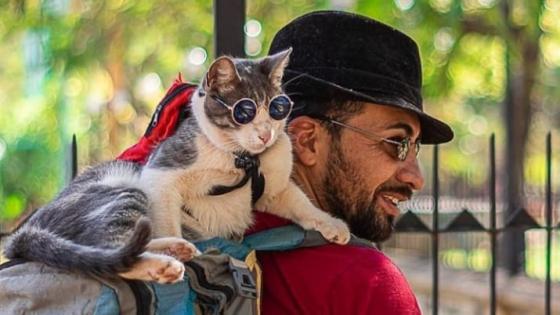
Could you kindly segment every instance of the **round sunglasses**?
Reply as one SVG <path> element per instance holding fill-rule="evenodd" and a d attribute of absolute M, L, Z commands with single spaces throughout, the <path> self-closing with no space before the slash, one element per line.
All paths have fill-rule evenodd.
<path fill-rule="evenodd" d="M 370 132 L 357 127 L 352 126 L 338 121 L 322 115 L 318 115 L 308 115 L 311 117 L 323 121 L 346 128 L 359 134 L 369 139 L 376 141 L 380 141 L 384 143 L 388 144 L 392 146 L 394 150 L 391 154 L 393 157 L 400 161 L 405 161 L 412 146 L 415 156 L 417 157 L 419 153 L 421 147 L 419 139 L 413 142 L 410 137 L 406 137 L 399 141 L 386 138 L 376 135 Z"/>
<path fill-rule="evenodd" d="M 253 99 L 247 98 L 243 98 L 238 100 L 231 106 L 217 96 L 211 96 L 214 100 L 230 110 L 233 121 L 239 125 L 244 125 L 250 123 L 257 116 L 257 104 Z M 283 93 L 270 99 L 268 106 L 268 111 L 271 118 L 277 120 L 285 119 L 290 113 L 293 107 L 293 103 L 289 97 Z"/>

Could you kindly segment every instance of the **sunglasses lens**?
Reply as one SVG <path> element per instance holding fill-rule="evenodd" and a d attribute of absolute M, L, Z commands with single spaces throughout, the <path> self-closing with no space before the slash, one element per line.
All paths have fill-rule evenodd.
<path fill-rule="evenodd" d="M 256 105 L 253 101 L 249 100 L 241 100 L 235 104 L 233 108 L 233 117 L 235 121 L 239 124 L 247 124 L 255 118 L 257 109 Z"/>
<path fill-rule="evenodd" d="M 270 101 L 269 108 L 269 113 L 270 117 L 276 120 L 281 120 L 287 117 L 291 110 L 292 106 L 292 102 L 286 95 L 280 95 L 275 97 Z"/>
<path fill-rule="evenodd" d="M 400 144 L 398 147 L 398 159 L 401 161 L 403 161 L 407 159 L 409 148 L 409 139 L 404 139 Z"/>

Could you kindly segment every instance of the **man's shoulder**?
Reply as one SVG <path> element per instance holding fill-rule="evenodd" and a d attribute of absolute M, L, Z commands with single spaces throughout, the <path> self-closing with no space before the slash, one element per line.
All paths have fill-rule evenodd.
<path fill-rule="evenodd" d="M 382 272 L 395 272 L 401 274 L 390 258 L 373 246 L 361 246 L 347 245 L 328 244 L 320 246 L 299 248 L 287 251 L 275 252 L 264 252 L 259 255 L 268 260 L 274 260 L 283 265 L 283 268 L 300 268 L 300 266 L 310 264 L 314 266 L 307 274 L 322 274 L 327 268 L 331 276 L 339 270 L 343 273 L 348 267 L 356 268 L 368 274 L 376 274 Z M 290 223 L 288 220 L 264 213 L 256 213 L 256 227 L 250 233 L 258 232 L 270 229 Z"/>
<path fill-rule="evenodd" d="M 399 270 L 389 257 L 374 247 L 347 245 L 327 244 L 322 246 L 302 248 L 274 254 L 277 259 L 282 260 L 282 263 L 292 263 L 294 268 L 298 266 L 311 264 L 311 266 L 318 264 L 321 268 L 310 268 L 308 272 L 321 274 L 324 276 L 324 269 L 329 269 L 331 276 L 338 270 L 341 274 L 340 276 L 346 276 L 355 277 L 359 275 L 376 275 L 381 273 L 386 274 L 396 273 L 400 274 Z M 348 270 L 353 270 L 353 273 L 344 273 Z"/>
<path fill-rule="evenodd" d="M 331 244 L 316 247 L 304 248 L 282 252 L 259 253 L 259 260 L 263 269 L 265 289 L 269 294 L 265 294 L 264 304 L 267 310 L 286 306 L 286 313 L 299 313 L 291 310 L 302 310 L 313 313 L 389 314 L 420 314 L 416 299 L 405 277 L 388 256 L 374 248 L 363 247 L 348 245 L 344 246 Z"/>
<path fill-rule="evenodd" d="M 300 248 L 284 251 L 262 251 L 257 254 L 263 273 L 262 308 L 264 314 L 329 314 L 420 314 L 416 299 L 406 279 L 389 257 L 375 247 L 348 245 L 327 244 L 321 246 Z M 287 220 L 258 212 L 255 228 L 250 232 L 254 233 L 289 224 Z"/>

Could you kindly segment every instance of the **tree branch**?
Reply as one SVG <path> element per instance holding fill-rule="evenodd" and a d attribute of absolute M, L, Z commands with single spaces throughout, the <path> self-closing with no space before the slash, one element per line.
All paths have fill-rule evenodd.
<path fill-rule="evenodd" d="M 469 33 L 481 34 L 482 35 L 499 36 L 500 34 L 498 28 L 493 25 L 487 23 L 483 18 L 479 17 L 474 17 L 465 17 L 462 21 L 460 26 L 461 30 L 464 34 Z"/>

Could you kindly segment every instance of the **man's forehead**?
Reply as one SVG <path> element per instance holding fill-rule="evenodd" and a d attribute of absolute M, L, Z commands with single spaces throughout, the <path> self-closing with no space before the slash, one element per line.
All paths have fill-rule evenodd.
<path fill-rule="evenodd" d="M 420 122 L 417 114 L 407 110 L 390 106 L 369 103 L 365 103 L 363 110 L 356 118 L 363 121 L 363 122 L 379 131 L 391 129 L 402 129 L 411 136 L 416 136 L 420 134 Z"/>

